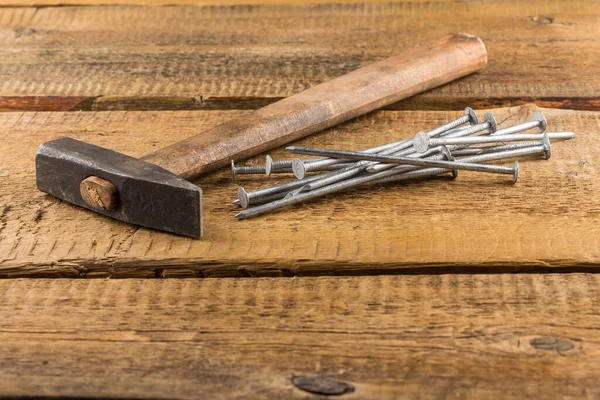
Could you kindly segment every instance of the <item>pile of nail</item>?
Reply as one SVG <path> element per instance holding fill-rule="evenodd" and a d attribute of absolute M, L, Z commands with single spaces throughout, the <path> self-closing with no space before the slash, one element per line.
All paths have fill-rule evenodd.
<path fill-rule="evenodd" d="M 234 181 L 237 174 L 255 174 L 294 173 L 296 180 L 248 192 L 240 186 L 235 204 L 245 209 L 235 216 L 240 220 L 260 215 L 283 207 L 362 185 L 387 183 L 434 176 L 450 172 L 455 178 L 460 170 L 473 171 L 511 175 L 513 183 L 517 181 L 519 165 L 517 160 L 511 167 L 483 164 L 491 161 L 513 159 L 526 156 L 538 155 L 548 159 L 551 153 L 550 140 L 570 139 L 576 137 L 574 132 L 546 132 L 547 122 L 542 113 L 535 112 L 531 121 L 497 130 L 496 120 L 491 113 L 485 113 L 483 121 L 479 121 L 474 109 L 466 108 L 462 116 L 428 131 L 417 133 L 413 138 L 395 142 L 360 151 L 332 150 L 294 146 L 285 148 L 291 153 L 325 157 L 321 158 L 273 161 L 271 157 L 267 156 L 266 166 L 236 167 L 232 160 L 232 174 Z M 536 133 L 521 133 L 534 129 Z M 307 174 L 311 172 L 318 172 L 312 176 Z"/>

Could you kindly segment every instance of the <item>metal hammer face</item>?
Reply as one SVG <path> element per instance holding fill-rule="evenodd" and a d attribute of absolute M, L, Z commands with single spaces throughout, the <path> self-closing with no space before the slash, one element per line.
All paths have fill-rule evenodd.
<path fill-rule="evenodd" d="M 69 138 L 62 138 L 39 145 L 36 157 L 36 183 L 40 190 L 66 201 L 122 221 L 160 230 L 197 238 L 202 237 L 202 192 L 199 187 L 156 165 L 113 151 Z M 90 177 L 99 177 L 99 181 L 111 186 L 113 197 L 105 201 L 106 207 L 99 206 L 103 202 L 95 202 L 86 189 L 84 181 Z"/>

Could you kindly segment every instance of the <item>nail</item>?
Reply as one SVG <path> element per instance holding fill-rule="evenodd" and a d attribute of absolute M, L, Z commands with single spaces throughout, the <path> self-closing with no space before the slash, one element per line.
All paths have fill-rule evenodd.
<path fill-rule="evenodd" d="M 415 167 L 397 166 L 390 169 L 376 173 L 364 175 L 346 180 L 335 184 L 297 195 L 292 197 L 288 197 L 255 207 L 236 214 L 236 218 L 243 219 L 254 217 L 286 206 L 299 203 L 326 195 L 338 192 L 350 188 L 373 182 L 381 183 L 407 179 L 406 176 L 421 177 L 437 175 L 447 173 L 448 169 L 434 168 L 430 168 L 415 170 L 403 174 L 401 173 Z M 508 151 L 466 157 L 463 161 L 473 163 L 512 158 L 534 154 L 545 153 L 547 157 L 550 153 L 550 143 L 546 136 L 543 145 Z M 388 178 L 387 182 L 381 178 Z"/>
<path fill-rule="evenodd" d="M 454 156 L 459 156 L 459 154 L 470 155 L 484 154 L 505 151 L 509 150 L 513 150 L 535 146 L 539 146 L 543 145 L 543 141 L 530 141 L 526 142 L 512 143 L 503 145 L 482 147 L 472 148 L 467 148 L 459 150 L 453 151 Z M 472 151 L 470 150 L 476 151 L 472 154 L 468 154 L 468 151 Z"/>
<path fill-rule="evenodd" d="M 328 185 L 350 178 L 357 175 L 370 168 L 381 167 L 385 166 L 376 162 L 360 161 L 353 164 L 353 167 L 349 167 L 333 175 L 314 181 L 298 190 L 298 192 L 301 192 Z M 411 145 L 405 149 L 404 142 L 394 147 L 389 148 L 378 153 L 383 155 L 390 154 L 399 156 L 412 155 L 416 157 L 427 157 L 439 152 L 439 148 L 433 149 L 429 152 L 426 152 L 422 154 L 416 154 Z M 382 169 L 386 169 L 394 166 L 389 164 Z M 403 150 L 398 150 L 399 148 Z"/>
<path fill-rule="evenodd" d="M 411 146 L 409 139 L 400 141 L 370 149 L 365 150 L 365 153 L 369 153 L 380 152 L 380 154 L 389 154 L 397 152 L 400 149 L 404 149 Z M 294 159 L 293 167 L 294 171 L 294 175 L 298 178 L 303 177 L 310 169 L 314 168 L 314 164 L 306 164 L 299 159 Z M 344 168 L 344 176 L 339 176 L 337 180 L 345 179 L 350 176 L 350 170 L 354 171 L 354 176 L 364 170 L 363 166 L 365 162 L 353 162 L 348 165 L 348 168 Z M 336 159 L 330 158 L 325 158 L 326 162 L 336 161 L 340 162 L 347 161 L 353 161 L 351 160 Z"/>
<path fill-rule="evenodd" d="M 455 131 L 446 132 L 446 136 L 445 134 L 444 137 L 469 136 L 474 134 L 480 132 L 488 130 L 492 132 L 495 132 L 497 128 L 497 123 L 492 113 L 486 112 L 484 115 L 484 121 L 481 123 L 475 124 L 465 128 L 455 130 Z M 415 148 L 419 144 L 415 144 Z M 428 134 L 427 137 L 431 137 Z"/>
<path fill-rule="evenodd" d="M 517 171 L 513 168 L 501 166 L 484 165 L 464 162 L 465 161 L 447 161 L 417 158 L 375 154 L 371 154 L 363 152 L 358 152 L 339 150 L 332 150 L 294 146 L 289 146 L 285 150 L 298 154 L 302 154 L 324 156 L 335 158 L 354 159 L 359 160 L 374 161 L 389 164 L 410 165 L 424 167 L 433 167 L 446 168 L 452 170 L 463 170 L 501 174 L 509 174 L 516 177 Z"/>
<path fill-rule="evenodd" d="M 297 179 L 304 179 L 307 172 L 316 171 L 324 167 L 352 160 L 344 160 L 325 158 L 319 160 L 314 162 L 306 162 L 308 160 L 294 159 L 292 163 L 292 168 L 294 175 Z M 398 141 L 367 149 L 362 151 L 371 153 L 372 152 L 376 153 L 377 152 L 383 151 L 400 146 L 406 142 L 410 141 L 410 139 L 405 139 L 407 140 Z"/>
<path fill-rule="evenodd" d="M 251 205 L 262 204 L 267 203 L 284 198 L 288 192 L 283 191 L 266 196 L 257 197 L 251 198 L 245 197 L 243 193 L 248 193 L 242 188 L 238 188 L 238 199 L 234 200 L 233 204 L 238 206 L 242 208 L 247 208 Z M 240 189 L 244 192 L 240 195 Z"/>
<path fill-rule="evenodd" d="M 381 179 L 373 182 L 378 184 L 401 181 L 419 178 L 431 177 L 445 173 L 448 170 L 441 168 L 427 168 L 411 171 L 386 178 Z M 511 170 L 513 176 L 512 183 L 516 183 L 518 179 L 519 169 L 519 162 L 515 160 L 512 168 L 507 167 L 503 167 Z M 493 166 L 496 167 L 501 167 L 499 166 Z"/>
<path fill-rule="evenodd" d="M 274 161 L 270 155 L 266 155 L 265 170 L 267 176 L 270 176 L 274 172 L 293 172 L 292 168 L 293 160 L 282 160 Z M 306 159 L 302 162 L 310 163 L 322 160 L 320 159 Z M 339 168 L 321 168 L 317 170 L 321 171 L 329 171 L 339 169 Z"/>
<path fill-rule="evenodd" d="M 469 135 L 473 133 L 474 131 L 470 129 L 471 126 L 458 129 L 450 130 L 443 133 L 440 137 L 461 137 Z M 379 172 L 388 169 L 394 165 L 387 164 L 372 163 L 367 167 L 366 171 L 370 173 Z M 442 150 L 438 147 L 434 147 L 423 153 L 421 153 L 421 157 L 427 157 L 437 153 Z M 405 153 L 394 153 L 393 155 L 401 156 L 417 154 L 414 146 L 409 149 L 412 150 Z M 491 114 L 492 113 L 486 113 L 487 119 L 495 124 L 495 120 Z M 428 132 L 423 134 L 428 136 Z"/>
<path fill-rule="evenodd" d="M 473 125 L 465 129 L 459 130 L 456 133 L 452 132 L 448 135 L 443 136 L 445 137 L 460 137 L 469 136 L 486 130 L 492 133 L 497 130 L 497 123 L 495 117 L 489 112 L 484 113 L 484 121 L 481 123 Z M 424 152 L 425 147 L 429 142 L 430 136 L 420 131 L 414 138 L 414 145 L 415 149 L 419 152 Z"/>
<path fill-rule="evenodd" d="M 465 145 L 491 143 L 509 142 L 533 140 L 541 140 L 545 134 L 508 134 L 504 135 L 477 136 L 473 137 L 441 138 L 429 138 L 420 134 L 417 140 L 419 143 L 415 147 L 417 151 L 422 152 L 426 151 L 428 148 L 443 145 Z M 571 139 L 575 137 L 575 133 L 571 132 L 555 132 L 553 133 L 547 134 L 550 139 Z"/>
<path fill-rule="evenodd" d="M 481 148 L 463 148 L 465 149 L 461 149 L 453 150 L 452 152 L 455 157 L 459 157 L 471 155 L 476 155 L 481 154 L 485 151 Z"/>
<path fill-rule="evenodd" d="M 478 155 L 463 158 L 464 162 L 476 163 L 480 163 L 498 160 L 515 158 L 525 156 L 540 154 L 544 154 L 544 159 L 549 159 L 551 155 L 551 144 L 547 134 L 545 134 L 541 142 L 537 145 L 516 149 Z M 392 182 L 421 177 L 427 177 L 445 173 L 448 170 L 439 168 L 427 168 L 389 176 L 369 182 L 375 184 Z"/>
<path fill-rule="evenodd" d="M 291 161 L 284 160 L 278 161 L 275 162 L 270 155 L 266 155 L 265 172 L 267 176 L 271 175 L 272 171 L 277 170 L 279 170 L 287 168 L 291 168 Z"/>
<path fill-rule="evenodd" d="M 238 174 L 264 174 L 265 172 L 265 167 L 259 166 L 250 166 L 236 167 L 234 163 L 234 160 L 231 160 L 231 162 L 232 180 L 235 181 Z"/>
<path fill-rule="evenodd" d="M 460 117 L 447 123 L 430 130 L 426 133 L 431 137 L 436 136 L 466 123 L 473 125 L 478 124 L 478 118 L 474 110 L 467 106 L 464 110 L 464 114 Z"/>
<path fill-rule="evenodd" d="M 531 129 L 537 128 L 538 133 L 543 133 L 547 126 L 547 121 L 544 115 L 540 112 L 534 112 L 533 116 L 531 121 L 509 127 L 496 131 L 493 135 L 503 135 L 516 133 L 525 131 Z"/>
<path fill-rule="evenodd" d="M 297 189 L 297 193 L 300 193 L 322 187 L 327 186 L 339 181 L 344 180 L 357 175 L 362 172 L 363 172 L 367 165 L 363 164 L 347 168 L 340 171 L 335 175 L 319 179 L 304 185 L 301 188 Z"/>
<path fill-rule="evenodd" d="M 259 189 L 254 191 L 248 192 L 242 187 L 239 187 L 237 192 L 238 196 L 238 201 L 243 208 L 247 208 L 251 204 L 257 202 L 258 200 L 280 192 L 287 192 L 298 188 L 310 182 L 335 174 L 338 171 L 333 171 L 331 172 L 312 176 L 304 179 L 292 181 Z"/>
<path fill-rule="evenodd" d="M 269 170 L 269 164 L 266 165 L 266 171 L 267 177 L 275 173 L 293 173 L 293 167 L 292 165 L 294 160 L 281 160 L 286 162 L 281 166 L 274 170 L 273 169 Z M 314 168 L 312 172 L 318 172 L 337 171 L 347 167 L 355 163 L 338 163 L 330 165 L 324 165 Z M 289 164 L 289 167 L 285 166 L 285 165 Z"/>
<path fill-rule="evenodd" d="M 431 137 L 433 137 L 455 128 L 466 123 L 473 125 L 478 123 L 478 118 L 475 112 L 472 108 L 468 107 L 463 111 L 463 116 L 432 129 L 425 133 Z M 326 159 L 320 162 L 313 164 L 307 164 L 301 160 L 295 159 L 293 166 L 294 174 L 298 179 L 302 179 L 305 177 L 306 173 L 311 171 L 318 166 L 325 165 L 331 165 L 335 161 Z M 392 147 L 397 151 L 407 149 L 413 145 L 413 139 L 406 139 L 402 141 L 390 143 L 370 149 L 363 150 L 363 152 L 374 153 L 379 153 L 385 151 L 389 151 Z"/>
<path fill-rule="evenodd" d="M 452 154 L 449 149 L 445 146 L 441 146 L 441 153 L 443 154 L 447 161 L 451 161 L 454 162 L 455 160 L 454 156 Z M 457 170 L 456 168 L 451 170 L 453 177 L 455 180 L 458 176 L 458 168 Z"/>

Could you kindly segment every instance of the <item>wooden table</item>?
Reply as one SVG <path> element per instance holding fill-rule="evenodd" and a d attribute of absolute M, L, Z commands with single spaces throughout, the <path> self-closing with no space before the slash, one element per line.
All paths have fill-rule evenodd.
<path fill-rule="evenodd" d="M 0 122 L 0 278 L 0 385 L 0 396 L 159 398 L 316 398 L 333 394 L 349 399 L 396 398 L 599 398 L 600 392 L 599 290 L 600 184 L 598 159 L 600 150 L 600 1 L 421 1 L 288 4 L 266 1 L 251 1 L 135 0 L 121 6 L 121 0 L 5 0 L 0 11 Z M 350 191 L 251 220 L 235 221 L 232 201 L 237 187 L 224 169 L 197 182 L 205 190 L 205 238 L 199 241 L 130 226 L 63 203 L 35 190 L 33 158 L 38 143 L 66 135 L 137 156 L 411 46 L 459 30 L 479 35 L 488 46 L 489 64 L 484 71 L 298 142 L 304 145 L 358 149 L 405 137 L 458 116 L 465 106 L 492 111 L 505 126 L 527 119 L 535 110 L 545 113 L 551 131 L 572 130 L 579 135 L 574 141 L 555 143 L 551 160 L 529 159 L 522 162 L 520 180 L 514 187 L 506 177 L 464 173 L 456 180 L 440 179 Z M 237 183 L 253 189 L 279 180 L 244 176 Z M 262 155 L 248 162 L 263 163 Z M 285 156 L 281 148 L 270 154 Z"/>

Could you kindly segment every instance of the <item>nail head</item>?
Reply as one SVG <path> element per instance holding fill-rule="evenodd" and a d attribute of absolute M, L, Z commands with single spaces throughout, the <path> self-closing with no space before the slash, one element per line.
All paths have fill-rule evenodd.
<path fill-rule="evenodd" d="M 237 193 L 238 195 L 239 205 L 243 208 L 247 208 L 249 205 L 249 199 L 248 195 L 246 191 L 243 187 L 239 186 Z"/>
<path fill-rule="evenodd" d="M 491 131 L 494 132 L 497 130 L 497 122 L 495 118 L 492 113 L 488 112 L 487 111 L 484 115 L 484 122 L 488 122 L 490 126 Z"/>
<path fill-rule="evenodd" d="M 441 151 L 442 153 L 448 161 L 455 161 L 455 159 L 448 147 L 444 145 L 441 146 Z M 453 169 L 451 170 L 453 178 L 454 179 L 456 179 L 458 176 L 458 171 L 457 169 Z"/>
<path fill-rule="evenodd" d="M 544 133 L 542 140 L 542 141 L 544 148 L 545 159 L 549 159 L 551 156 L 551 145 L 548 134 L 546 133 Z"/>
<path fill-rule="evenodd" d="M 232 177 L 232 181 L 235 181 L 236 179 L 236 170 L 234 162 L 234 160 L 231 160 L 231 169 Z"/>
<path fill-rule="evenodd" d="M 418 132 L 413 139 L 413 146 L 417 152 L 422 153 L 426 152 L 429 148 L 430 144 L 430 139 L 428 135 L 424 132 Z"/>
<path fill-rule="evenodd" d="M 478 118 L 476 113 L 472 108 L 468 107 L 466 107 L 464 111 L 464 115 L 469 116 L 469 121 L 470 125 L 474 125 L 478 123 Z"/>
<path fill-rule="evenodd" d="M 545 131 L 547 126 L 547 121 L 544 115 L 540 112 L 535 111 L 537 112 L 534 112 L 532 120 L 536 121 L 540 121 L 540 124 L 538 128 L 538 132 L 541 133 Z"/>
<path fill-rule="evenodd" d="M 265 168 L 266 176 L 270 176 L 272 171 L 273 161 L 272 157 L 270 155 L 266 155 L 266 161 Z"/>
<path fill-rule="evenodd" d="M 294 176 L 298 179 L 304 179 L 304 178 L 306 174 L 306 169 L 303 161 L 297 158 L 293 160 L 292 165 L 292 169 Z"/>

